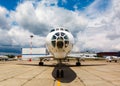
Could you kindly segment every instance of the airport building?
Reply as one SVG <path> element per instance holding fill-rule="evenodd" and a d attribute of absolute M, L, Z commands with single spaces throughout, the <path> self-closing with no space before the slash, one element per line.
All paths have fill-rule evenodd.
<path fill-rule="evenodd" d="M 42 57 L 40 56 L 48 54 L 46 48 L 22 48 L 22 58 L 23 60 L 27 60 L 31 58 L 33 59 L 39 59 L 39 57 Z M 38 58 L 37 58 L 37 57 L 38 57 Z"/>
<path fill-rule="evenodd" d="M 97 54 L 98 58 L 99 57 L 112 56 L 120 56 L 120 52 L 100 52 L 98 53 Z"/>

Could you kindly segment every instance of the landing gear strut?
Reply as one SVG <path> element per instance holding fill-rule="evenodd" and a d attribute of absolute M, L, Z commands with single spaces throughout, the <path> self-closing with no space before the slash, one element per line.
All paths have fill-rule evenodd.
<path fill-rule="evenodd" d="M 59 78 L 63 78 L 64 77 L 64 73 L 63 69 L 61 69 L 62 62 L 60 61 L 62 60 L 59 60 L 58 69 L 56 71 L 56 77 Z"/>
<path fill-rule="evenodd" d="M 76 66 L 81 66 L 80 60 L 78 59 L 77 58 Z"/>

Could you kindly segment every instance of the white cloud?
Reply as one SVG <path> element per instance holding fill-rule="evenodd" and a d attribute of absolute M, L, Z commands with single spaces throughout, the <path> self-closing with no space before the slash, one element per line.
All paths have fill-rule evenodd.
<path fill-rule="evenodd" d="M 99 5 L 99 0 L 95 2 L 90 6 L 88 8 L 86 11 L 88 11 L 88 13 L 90 13 L 88 17 L 88 27 L 84 33 L 87 35 L 80 35 L 79 33 L 78 37 L 80 37 L 80 36 L 84 38 L 86 37 L 86 40 L 81 40 L 82 43 L 85 42 L 83 46 L 82 45 L 82 49 L 86 48 L 87 49 L 91 49 L 105 51 L 115 51 L 113 50 L 119 51 L 120 49 L 119 43 L 120 39 L 119 32 L 120 32 L 119 28 L 120 22 L 120 15 L 119 17 L 120 9 L 119 11 L 120 5 L 120 0 L 112 1 L 111 7 L 106 9 L 106 11 L 102 13 L 98 10 L 96 12 L 95 8 L 96 10 L 96 5 Z M 96 14 L 97 12 L 97 15 L 94 15 L 94 13 Z"/>
<path fill-rule="evenodd" d="M 8 33 L 11 38 L 13 46 L 14 45 L 18 45 L 22 47 L 30 47 L 30 44 L 32 40 L 33 46 L 33 47 L 37 47 L 40 46 L 38 47 L 44 46 L 45 42 L 45 38 L 43 37 L 41 37 L 37 35 L 33 35 L 34 34 L 32 33 L 31 33 L 28 31 L 22 28 L 18 27 L 13 27 Z M 31 41 L 30 35 L 31 35 L 35 36 L 33 37 Z"/>
<path fill-rule="evenodd" d="M 0 6 L 0 28 L 5 29 L 9 29 L 9 21 L 8 17 L 9 11 L 8 12 L 6 8 L 5 10 L 5 8 Z"/>
<path fill-rule="evenodd" d="M 6 45 L 4 46 L 9 45 L 11 45 L 12 41 L 10 36 L 9 36 L 7 31 L 6 30 L 2 30 L 0 27 L 0 45 Z"/>

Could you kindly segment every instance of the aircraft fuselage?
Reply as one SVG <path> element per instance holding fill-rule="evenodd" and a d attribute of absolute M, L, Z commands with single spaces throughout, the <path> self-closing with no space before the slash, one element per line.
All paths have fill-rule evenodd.
<path fill-rule="evenodd" d="M 46 41 L 46 45 L 49 51 L 54 57 L 56 59 L 64 59 L 70 51 L 71 51 L 73 47 L 74 39 L 71 33 L 66 29 L 61 28 L 57 28 L 52 30 L 51 31 L 47 36 Z"/>

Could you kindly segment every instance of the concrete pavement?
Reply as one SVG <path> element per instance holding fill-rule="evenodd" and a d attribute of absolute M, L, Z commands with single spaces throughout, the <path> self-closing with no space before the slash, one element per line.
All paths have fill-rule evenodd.
<path fill-rule="evenodd" d="M 57 68 L 55 65 L 56 65 L 56 61 L 51 61 L 45 62 L 45 66 L 38 66 L 38 61 L 34 61 L 30 62 L 26 61 L 8 61 L 6 62 L 0 62 L 0 86 L 120 86 L 120 62 L 116 63 L 112 62 L 113 63 L 108 63 L 104 61 L 88 61 L 82 62 L 82 66 L 78 67 L 77 68 L 74 64 L 76 63 L 74 61 L 68 62 L 70 63 L 65 63 L 62 68 L 64 71 L 64 78 L 56 78 L 56 72 L 55 72 Z"/>

